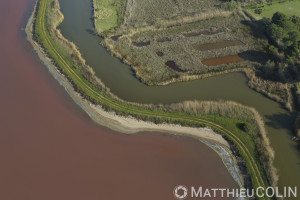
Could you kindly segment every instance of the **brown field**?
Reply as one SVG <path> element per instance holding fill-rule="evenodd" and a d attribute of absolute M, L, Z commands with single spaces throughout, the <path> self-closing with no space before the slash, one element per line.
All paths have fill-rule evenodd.
<path fill-rule="evenodd" d="M 213 58 L 207 59 L 202 61 L 203 64 L 207 66 L 214 66 L 218 65 L 234 63 L 244 61 L 244 59 L 237 55 L 231 55 L 227 56 L 215 58 Z"/>

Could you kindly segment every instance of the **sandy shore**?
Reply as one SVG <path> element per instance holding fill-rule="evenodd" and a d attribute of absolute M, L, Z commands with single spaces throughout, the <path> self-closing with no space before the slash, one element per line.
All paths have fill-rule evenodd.
<path fill-rule="evenodd" d="M 34 49 L 49 71 L 53 76 L 65 89 L 71 97 L 90 117 L 94 121 L 98 124 L 122 133 L 131 134 L 137 133 L 142 131 L 163 132 L 175 135 L 182 135 L 195 138 L 203 142 L 213 149 L 219 154 L 228 170 L 240 187 L 243 185 L 243 179 L 238 167 L 236 161 L 229 148 L 230 147 L 228 143 L 221 135 L 214 132 L 209 128 L 199 128 L 185 127 L 173 124 L 159 124 L 159 125 L 149 122 L 138 120 L 132 117 L 123 117 L 111 112 L 106 112 L 100 105 L 95 105 L 83 98 L 80 94 L 75 91 L 73 86 L 59 70 L 53 64 L 50 59 L 45 55 L 43 50 L 32 38 L 32 28 L 34 19 L 32 14 L 26 27 L 27 39 L 32 44 Z"/>

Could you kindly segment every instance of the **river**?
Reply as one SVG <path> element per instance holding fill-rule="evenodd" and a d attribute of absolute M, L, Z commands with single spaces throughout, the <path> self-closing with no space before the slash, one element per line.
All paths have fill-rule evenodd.
<path fill-rule="evenodd" d="M 291 140 L 293 134 L 292 130 L 295 117 L 295 113 L 288 112 L 279 104 L 254 91 L 247 86 L 247 79 L 242 73 L 234 73 L 193 81 L 182 83 L 177 83 L 166 86 L 147 86 L 136 79 L 130 67 L 124 64 L 112 56 L 100 45 L 101 39 L 93 35 L 92 4 L 92 0 L 60 0 L 61 8 L 65 18 L 63 24 L 59 27 L 65 37 L 76 44 L 89 65 L 95 70 L 97 76 L 111 89 L 112 93 L 125 100 L 142 103 L 172 103 L 187 100 L 231 100 L 256 108 L 263 117 L 268 134 L 275 152 L 275 165 L 279 172 L 279 186 L 296 186 L 300 189 L 300 152 L 295 142 Z"/>
<path fill-rule="evenodd" d="M 126 135 L 115 132 L 95 124 L 89 118 L 72 100 L 43 65 L 26 39 L 24 28 L 35 2 L 34 0 L 0 0 L 0 22 L 1 26 L 0 51 L 0 156 L 1 160 L 0 169 L 0 199 L 7 200 L 70 200 L 129 199 L 133 200 L 174 199 L 173 194 L 174 187 L 179 184 L 209 187 L 237 187 L 218 155 L 204 144 L 194 139 L 178 136 L 172 136 L 147 132 L 136 135 Z"/>

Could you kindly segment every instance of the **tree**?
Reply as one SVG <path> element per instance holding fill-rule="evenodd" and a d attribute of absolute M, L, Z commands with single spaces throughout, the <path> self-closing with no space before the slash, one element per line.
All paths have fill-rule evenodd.
<path fill-rule="evenodd" d="M 276 12 L 273 16 L 272 19 L 272 23 L 277 25 L 281 27 L 284 27 L 286 22 L 288 22 L 288 17 L 284 14 L 280 12 Z"/>
<path fill-rule="evenodd" d="M 268 49 L 271 54 L 276 55 L 278 54 L 278 48 L 274 47 L 276 46 L 270 45 Z"/>
<path fill-rule="evenodd" d="M 285 30 L 281 27 L 277 25 L 272 23 L 272 24 L 269 25 L 267 30 L 269 35 L 270 35 L 270 37 L 276 40 L 280 39 L 280 40 L 284 38 L 286 35 L 286 34 Z"/>
<path fill-rule="evenodd" d="M 257 10 L 256 8 L 254 12 L 257 14 L 261 14 L 262 13 L 262 9 L 261 8 L 257 8 Z"/>
<path fill-rule="evenodd" d="M 290 21 L 292 21 L 297 27 L 299 31 L 300 29 L 300 17 L 296 16 L 292 16 L 290 17 Z"/>
<path fill-rule="evenodd" d="M 289 37 L 289 38 L 292 42 L 292 43 L 296 44 L 299 40 L 300 42 L 300 32 L 298 31 L 293 31 L 288 33 Z"/>

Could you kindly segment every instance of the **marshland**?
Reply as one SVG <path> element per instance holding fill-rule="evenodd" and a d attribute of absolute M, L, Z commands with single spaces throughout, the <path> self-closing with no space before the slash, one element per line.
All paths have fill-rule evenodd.
<path fill-rule="evenodd" d="M 98 34 L 104 36 L 103 45 L 107 47 L 111 53 L 115 55 L 131 66 L 137 76 L 145 83 L 149 85 L 158 85 L 169 81 L 173 79 L 178 80 L 183 76 L 205 74 L 217 71 L 223 72 L 229 69 L 241 67 L 239 65 L 233 67 L 228 65 L 236 62 L 222 62 L 214 66 L 205 64 L 204 60 L 239 54 L 248 54 L 241 61 L 249 61 L 248 57 L 252 57 L 253 61 L 258 55 L 254 55 L 250 52 L 260 48 L 260 41 L 249 33 L 249 28 L 240 22 L 244 20 L 239 11 L 231 9 L 226 3 L 219 1 L 189 1 L 187 4 L 180 1 L 164 1 L 156 0 L 152 2 L 140 0 L 138 1 L 128 1 L 125 10 L 123 14 L 116 16 L 123 19 L 119 24 L 108 30 L 104 28 L 102 29 L 98 22 L 105 21 L 105 17 L 99 18 L 97 10 L 94 13 L 95 26 Z M 175 67 L 171 67 L 165 64 L 167 62 L 173 62 Z M 164 55 L 158 56 L 156 52 L 160 52 Z M 110 10 L 110 7 L 102 7 L 105 9 Z M 95 0 L 94 5 L 99 4 Z M 114 37 L 118 34 L 118 40 Z"/>

